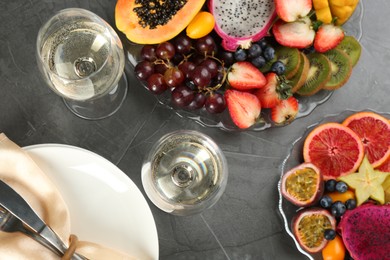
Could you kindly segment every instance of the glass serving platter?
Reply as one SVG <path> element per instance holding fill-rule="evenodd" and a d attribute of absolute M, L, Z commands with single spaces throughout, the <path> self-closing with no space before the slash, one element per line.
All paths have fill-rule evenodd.
<path fill-rule="evenodd" d="M 198 110 L 188 110 L 176 107 L 171 104 L 169 91 L 165 91 L 163 94 L 155 96 L 160 104 L 174 111 L 178 116 L 191 119 L 203 126 L 207 127 L 218 128 L 228 131 L 236 131 L 240 129 L 233 123 L 227 110 L 220 114 L 211 114 L 207 112 L 205 108 Z M 314 95 L 306 97 L 302 96 L 296 96 L 299 103 L 299 111 L 295 120 L 309 115 L 314 109 L 328 100 L 331 96 L 333 91 L 322 90 Z M 343 27 L 347 35 L 352 35 L 358 40 L 360 40 L 362 35 L 362 27 L 363 9 L 364 9 L 362 1 L 360 1 L 353 15 Z M 288 124 L 274 124 L 270 117 L 269 109 L 262 109 L 261 116 L 261 120 L 251 127 L 244 130 L 261 131 L 270 128 L 284 126 Z M 140 51 L 143 46 L 133 43 L 126 39 L 124 45 L 128 59 L 133 69 L 140 60 Z M 145 82 L 140 83 L 147 89 Z"/>
<path fill-rule="evenodd" d="M 296 139 L 290 147 L 286 156 L 279 168 L 280 169 L 281 177 L 278 184 L 279 202 L 278 208 L 284 222 L 285 229 L 288 234 L 292 238 L 295 243 L 298 250 L 304 255 L 311 259 L 319 260 L 322 259 L 321 253 L 313 255 L 306 252 L 301 248 L 294 236 L 292 232 L 291 226 L 292 220 L 298 211 L 302 209 L 302 207 L 298 207 L 294 205 L 288 201 L 284 199 L 281 193 L 281 180 L 284 174 L 289 170 L 297 166 L 303 162 L 303 145 L 307 135 L 317 126 L 325 123 L 332 122 L 336 122 L 340 123 L 346 118 L 350 115 L 360 111 L 347 110 L 337 115 L 329 115 L 325 117 L 320 121 L 312 125 L 307 127 L 303 135 Z M 377 113 L 389 119 L 390 119 L 390 112 L 379 112 L 368 109 L 364 111 L 369 111 Z"/>

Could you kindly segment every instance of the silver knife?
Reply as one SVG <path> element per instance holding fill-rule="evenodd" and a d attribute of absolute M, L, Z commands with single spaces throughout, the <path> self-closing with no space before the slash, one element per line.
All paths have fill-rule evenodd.
<path fill-rule="evenodd" d="M 27 226 L 48 242 L 58 251 L 59 255 L 63 255 L 66 251 L 67 247 L 54 231 L 41 219 L 24 199 L 17 192 L 4 182 L 0 179 L 0 205 L 7 210 L 12 214 L 19 219 Z M 82 260 L 86 259 L 86 258 L 75 253 L 71 259 L 78 260 Z"/>

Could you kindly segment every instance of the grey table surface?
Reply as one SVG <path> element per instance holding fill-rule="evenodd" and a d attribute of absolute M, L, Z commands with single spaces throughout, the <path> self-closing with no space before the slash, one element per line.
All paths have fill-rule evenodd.
<path fill-rule="evenodd" d="M 40 75 L 36 64 L 35 53 L 37 32 L 42 24 L 58 10 L 69 7 L 79 7 L 93 11 L 114 26 L 114 14 L 115 0 L 78 1 L 74 0 L 18 0 L 8 1 L 2 0 L 0 6 L 0 130 L 20 146 L 47 143 L 69 144 L 90 150 L 106 158 L 121 169 L 137 185 L 144 195 L 140 177 L 140 171 L 143 159 L 153 143 L 166 133 L 179 129 L 193 129 L 207 134 L 219 144 L 227 158 L 230 175 L 225 193 L 215 206 L 199 215 L 187 217 L 176 217 L 160 211 L 148 200 L 158 230 L 160 259 L 306 259 L 297 250 L 292 240 L 285 232 L 283 222 L 278 210 L 278 195 L 277 186 L 280 176 L 280 166 L 291 144 L 307 127 L 329 114 L 336 114 L 348 109 L 358 110 L 371 109 L 381 112 L 390 112 L 389 92 L 390 88 L 390 27 L 385 19 L 390 11 L 390 2 L 386 0 L 361 0 L 362 13 L 359 17 L 359 23 L 355 25 L 362 48 L 361 60 L 355 68 L 349 82 L 342 88 L 334 92 L 329 100 L 315 109 L 309 116 L 298 119 L 286 127 L 269 129 L 261 132 L 228 132 L 215 128 L 206 128 L 189 119 L 179 117 L 175 112 L 159 104 L 155 98 L 137 82 L 129 66 L 125 67 L 129 81 L 129 93 L 121 109 L 111 117 L 100 121 L 89 121 L 78 118 L 67 110 L 61 98 L 48 89 Z"/>

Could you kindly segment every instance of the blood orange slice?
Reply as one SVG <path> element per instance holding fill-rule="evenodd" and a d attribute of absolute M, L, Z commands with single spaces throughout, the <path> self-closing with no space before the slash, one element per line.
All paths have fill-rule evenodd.
<path fill-rule="evenodd" d="M 375 169 L 383 172 L 390 172 L 390 156 L 387 160 L 378 167 Z"/>
<path fill-rule="evenodd" d="M 387 160 L 390 156 L 390 124 L 388 120 L 384 117 L 380 115 L 373 112 L 357 112 L 344 120 L 343 125 L 353 130 L 360 138 L 364 146 L 365 152 L 367 156 L 369 161 L 374 168 L 379 166 Z"/>
<path fill-rule="evenodd" d="M 364 148 L 359 136 L 350 129 L 349 128 L 338 123 L 326 123 L 318 126 L 309 133 L 305 140 L 303 150 L 304 161 L 313 163 L 315 165 L 319 168 L 325 180 L 331 179 L 335 179 L 340 176 L 355 172 L 358 168 L 364 156 Z"/>

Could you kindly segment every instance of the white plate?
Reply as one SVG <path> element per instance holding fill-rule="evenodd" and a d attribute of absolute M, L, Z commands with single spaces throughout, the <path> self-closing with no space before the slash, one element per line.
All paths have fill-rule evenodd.
<path fill-rule="evenodd" d="M 157 231 L 153 217 L 147 202 L 138 188 L 120 169 L 104 158 L 94 153 L 84 149 L 72 146 L 55 144 L 43 144 L 30 146 L 24 148 L 39 166 L 57 186 L 69 209 L 71 221 L 71 232 L 77 235 L 80 240 L 93 242 L 117 249 L 141 259 L 158 259 L 159 252 Z"/>

